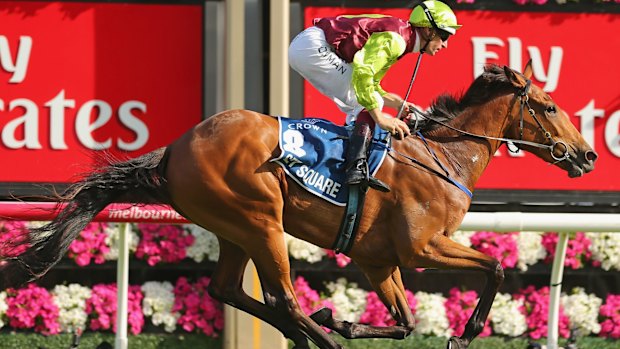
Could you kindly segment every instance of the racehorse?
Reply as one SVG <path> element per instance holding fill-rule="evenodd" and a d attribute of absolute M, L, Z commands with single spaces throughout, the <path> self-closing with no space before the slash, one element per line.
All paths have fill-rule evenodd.
<path fill-rule="evenodd" d="M 19 257 L 6 257 L 0 262 L 1 288 L 11 287 L 39 278 L 64 255 L 70 243 L 97 213 L 113 202 L 152 203 L 169 204 L 185 217 L 217 235 L 221 253 L 208 290 L 212 297 L 261 319 L 272 325 L 294 342 L 295 348 L 309 348 L 308 338 L 322 349 L 342 348 L 321 326 L 328 327 L 347 338 L 381 337 L 402 339 L 414 331 L 415 321 L 406 299 L 400 268 L 432 268 L 482 271 L 487 279 L 479 301 L 461 336 L 449 338 L 448 349 L 465 349 L 482 330 L 504 274 L 499 260 L 453 241 L 449 237 L 459 226 L 472 201 L 465 192 L 439 175 L 441 163 L 454 179 L 471 190 L 498 148 L 508 141 L 577 177 L 593 170 L 597 155 L 581 136 L 564 112 L 547 93 L 531 83 L 531 67 L 528 63 L 523 74 L 506 67 L 489 66 L 460 97 L 440 96 L 424 116 L 432 121 L 421 132 L 427 143 L 417 136 L 394 142 L 390 152 L 376 176 L 393 187 L 390 193 L 368 192 L 362 220 L 349 256 L 362 271 L 396 322 L 395 326 L 379 327 L 336 320 L 326 308 L 309 316 L 303 313 L 297 301 L 291 280 L 289 259 L 284 239 L 285 232 L 324 248 L 330 248 L 335 239 L 344 209 L 312 195 L 286 176 L 282 168 L 269 160 L 278 156 L 278 121 L 274 117 L 247 110 L 224 111 L 201 122 L 170 145 L 126 161 L 112 161 L 70 186 L 58 199 L 65 205 L 51 223 L 30 231 L 30 248 Z M 250 258 L 256 266 L 264 294 L 264 303 L 251 298 L 241 288 L 243 273 Z"/>

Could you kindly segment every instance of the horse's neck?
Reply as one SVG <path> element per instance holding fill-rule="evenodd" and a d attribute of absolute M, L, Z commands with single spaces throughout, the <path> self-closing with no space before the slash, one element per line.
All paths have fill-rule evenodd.
<path fill-rule="evenodd" d="M 445 156 L 454 170 L 454 175 L 471 190 L 486 168 L 496 151 L 501 145 L 500 141 L 478 138 L 461 134 L 444 126 L 429 133 L 429 138 L 436 142 L 436 146 Z M 507 109 L 500 106 L 485 106 L 467 108 L 461 115 L 447 123 L 452 127 L 473 134 L 494 137 L 504 137 L 510 121 L 497 115 L 507 115 Z"/>

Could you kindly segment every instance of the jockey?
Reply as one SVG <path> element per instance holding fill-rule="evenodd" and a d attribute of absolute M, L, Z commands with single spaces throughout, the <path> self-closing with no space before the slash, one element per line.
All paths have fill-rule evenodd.
<path fill-rule="evenodd" d="M 448 40 L 460 27 L 452 10 L 444 2 L 428 0 L 414 8 L 408 21 L 389 16 L 375 14 L 363 15 L 347 15 L 314 19 L 314 24 L 296 36 L 289 45 L 289 62 L 292 68 L 324 95 L 333 100 L 342 112 L 346 113 L 346 123 L 354 126 L 347 151 L 346 166 L 346 184 L 359 184 L 363 182 L 372 188 L 386 192 L 390 190 L 386 184 L 368 174 L 367 155 L 375 124 L 399 140 L 411 134 L 405 121 L 382 114 L 383 105 L 399 110 L 403 104 L 406 111 L 414 105 L 393 94 L 382 89 L 380 82 L 392 64 L 407 53 L 424 53 L 433 56 L 448 45 Z"/>

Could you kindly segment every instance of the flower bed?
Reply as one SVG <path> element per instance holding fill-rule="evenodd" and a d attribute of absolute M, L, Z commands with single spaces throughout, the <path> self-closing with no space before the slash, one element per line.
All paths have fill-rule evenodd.
<path fill-rule="evenodd" d="M 45 335 L 81 332 L 88 330 L 93 331 L 116 332 L 117 289 L 115 284 L 97 284 L 91 288 L 75 284 L 56 286 L 51 292 L 34 284 L 30 284 L 24 288 L 8 290 L 0 293 L 0 327 L 15 330 L 30 330 Z M 163 326 L 162 330 L 168 332 L 200 333 L 215 338 L 219 336 L 224 326 L 222 305 L 211 298 L 206 291 L 210 279 L 203 276 L 193 283 L 182 277 L 176 281 L 174 288 L 170 282 L 148 282 L 141 286 L 135 285 L 130 286 L 128 300 L 128 324 L 130 333 L 136 335 L 143 331 L 147 320 L 154 326 Z"/>
<path fill-rule="evenodd" d="M 537 289 L 531 286 L 512 295 L 499 293 L 494 302 L 490 315 L 481 337 L 492 335 L 499 336 L 519 337 L 526 336 L 533 339 L 539 339 L 547 335 L 547 320 L 549 287 Z M 319 308 L 322 301 L 328 301 L 327 305 L 334 311 L 334 316 L 340 319 L 378 326 L 384 326 L 394 324 L 375 292 L 368 292 L 342 278 L 334 282 L 325 283 L 325 292 L 317 299 L 318 292 L 311 289 L 301 275 L 295 281 L 299 299 L 302 304 L 312 303 L 316 306 L 304 308 L 307 314 Z M 443 337 L 458 336 L 462 335 L 465 324 L 478 302 L 478 293 L 472 290 L 464 291 L 452 287 L 447 298 L 437 293 L 405 291 L 417 323 L 416 333 Z M 603 300 L 591 294 L 586 294 L 583 289 L 576 289 L 561 295 L 560 328 L 560 335 L 565 338 L 569 337 L 572 331 L 577 336 L 597 335 L 607 338 L 620 339 L 620 295 L 609 295 Z"/>
<path fill-rule="evenodd" d="M 115 332 L 116 285 L 108 283 L 90 285 L 58 285 L 49 290 L 33 285 L 0 293 L 0 328 L 33 331 L 47 335 L 75 331 L 94 331 Z M 210 298 L 206 290 L 209 278 L 195 276 L 192 281 L 184 277 L 168 281 L 150 281 L 130 287 L 129 310 L 129 332 L 136 336 L 147 327 L 170 333 L 199 333 L 217 338 L 223 327 L 221 305 Z M 188 259 L 197 262 L 218 260 L 217 239 L 213 234 L 194 225 L 168 226 L 143 224 L 131 226 L 130 247 L 135 259 L 143 260 L 146 268 L 173 265 Z M 297 277 L 294 283 L 303 311 L 310 313 L 324 306 L 330 307 L 338 318 L 381 326 L 393 324 L 393 320 L 374 292 L 369 292 L 344 278 L 335 278 L 314 290 L 303 277 Z M 451 238 L 495 257 L 509 270 L 524 271 L 534 264 L 551 262 L 557 241 L 557 234 L 534 232 L 508 233 L 458 231 Z M 531 285 L 511 294 L 498 294 L 482 337 L 488 335 L 539 339 L 546 334 L 548 288 L 535 288 Z M 416 333 L 444 337 L 460 334 L 477 301 L 478 295 L 475 291 L 454 288 L 442 294 L 408 290 L 406 294 L 417 322 Z M 620 295 L 609 294 L 602 299 L 577 288 L 562 296 L 560 334 L 567 338 L 571 331 L 580 336 L 599 336 L 607 338 L 620 338 Z M 598 268 L 605 270 L 620 270 L 620 234 L 610 233 L 571 233 L 567 253 L 566 265 L 569 269 Z M 72 244 L 67 257 L 75 262 L 76 268 L 115 259 L 119 255 L 116 246 L 120 230 L 117 224 L 94 223 L 89 225 Z M 310 264 L 323 263 L 346 268 L 350 261 L 348 257 L 325 250 L 293 237 L 285 235 L 291 259 Z M 33 223 L 0 221 L 0 247 L 9 239 L 24 239 L 24 229 Z M 2 249 L 9 256 L 19 255 L 22 251 Z"/>
<path fill-rule="evenodd" d="M 177 225 L 133 224 L 129 239 L 129 250 L 134 258 L 144 260 L 151 266 L 167 263 L 178 263 L 188 258 L 196 262 L 208 261 L 215 262 L 219 255 L 217 238 L 212 233 L 194 225 Z M 525 232 L 501 233 L 481 231 L 477 232 L 457 231 L 451 239 L 499 259 L 504 268 L 525 271 L 531 266 L 538 263 L 552 263 L 559 234 L 552 232 Z M 591 266 L 607 270 L 620 270 L 620 233 L 588 233 L 578 232 L 570 235 L 567 249 L 565 265 L 571 269 L 579 269 L 587 266 Z M 90 223 L 71 244 L 67 256 L 79 266 L 94 264 L 100 264 L 118 257 L 117 243 L 119 235 L 119 224 L 111 223 Z M 291 259 L 312 263 L 333 259 L 338 267 L 345 267 L 351 262 L 347 256 L 319 248 L 309 243 L 289 235 L 285 235 L 287 245 Z M 0 220 L 0 252 L 11 257 L 24 251 L 2 251 L 3 242 L 12 239 L 24 239 L 23 230 L 31 225 L 39 225 L 41 222 L 13 222 Z"/>

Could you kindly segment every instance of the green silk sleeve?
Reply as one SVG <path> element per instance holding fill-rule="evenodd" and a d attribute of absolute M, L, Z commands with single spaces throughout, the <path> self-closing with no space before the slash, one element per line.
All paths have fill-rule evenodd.
<path fill-rule="evenodd" d="M 358 103 L 368 110 L 378 108 L 380 104 L 373 95 L 376 91 L 382 96 L 386 93 L 379 84 L 388 70 L 405 51 L 406 47 L 406 43 L 402 36 L 394 32 L 380 32 L 378 33 L 373 33 L 361 50 L 355 54 L 352 64 L 353 69 L 352 76 L 352 83 Z"/>

